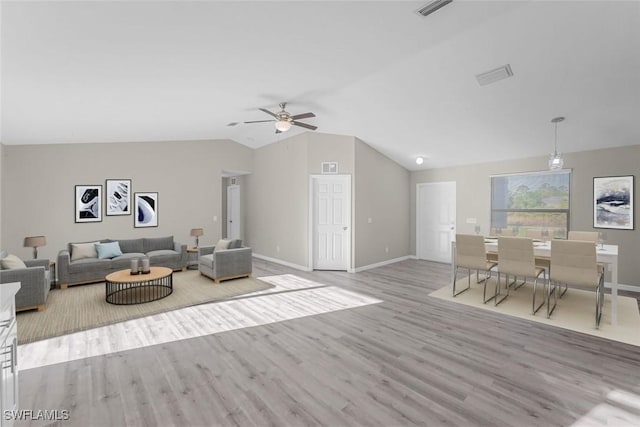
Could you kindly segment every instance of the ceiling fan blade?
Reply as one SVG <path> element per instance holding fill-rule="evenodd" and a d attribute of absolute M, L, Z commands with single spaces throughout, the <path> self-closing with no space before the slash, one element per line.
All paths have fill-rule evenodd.
<path fill-rule="evenodd" d="M 294 125 L 298 126 L 312 130 L 316 130 L 317 128 L 317 126 L 315 126 L 304 123 L 294 121 L 290 122 Z"/>
<path fill-rule="evenodd" d="M 309 118 L 316 117 L 314 113 L 310 112 L 306 113 L 305 113 L 292 116 L 291 119 L 294 120 Z"/>
<path fill-rule="evenodd" d="M 256 123 L 269 122 L 273 122 L 276 120 L 260 120 L 256 121 L 248 121 L 242 122 L 246 124 L 252 123 Z"/>
<path fill-rule="evenodd" d="M 277 118 L 277 115 L 274 113 L 270 111 L 263 108 L 259 108 L 259 110 L 264 112 L 272 116 Z"/>

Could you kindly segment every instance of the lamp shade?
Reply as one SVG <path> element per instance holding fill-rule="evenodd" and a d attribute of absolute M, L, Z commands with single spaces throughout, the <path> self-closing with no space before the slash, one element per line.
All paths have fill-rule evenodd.
<path fill-rule="evenodd" d="M 33 248 L 45 246 L 46 244 L 46 237 L 44 236 L 32 236 L 28 237 L 25 237 L 24 242 L 24 247 L 33 247 Z"/>
<path fill-rule="evenodd" d="M 193 228 L 195 229 L 191 229 L 190 235 L 194 237 L 198 237 L 203 235 L 203 228 Z"/>
<path fill-rule="evenodd" d="M 289 121 L 284 120 L 280 120 L 275 122 L 275 128 L 281 132 L 285 132 L 289 130 L 290 129 L 292 125 Z"/>

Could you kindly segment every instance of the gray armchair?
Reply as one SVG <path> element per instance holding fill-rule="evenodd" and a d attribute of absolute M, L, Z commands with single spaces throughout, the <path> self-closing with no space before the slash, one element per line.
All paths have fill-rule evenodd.
<path fill-rule="evenodd" d="M 23 260 L 28 268 L 8 269 L 4 269 L 0 270 L 0 284 L 15 282 L 21 282 L 21 287 L 15 296 L 16 311 L 35 309 L 42 312 L 45 308 L 46 300 L 50 289 L 51 283 L 50 263 L 48 259 L 37 259 L 35 260 Z"/>
<path fill-rule="evenodd" d="M 212 279 L 217 283 L 224 280 L 242 277 L 250 277 L 252 272 L 252 249 L 249 247 L 240 247 L 231 249 L 215 250 L 215 246 L 198 247 L 198 268 L 201 274 Z"/>

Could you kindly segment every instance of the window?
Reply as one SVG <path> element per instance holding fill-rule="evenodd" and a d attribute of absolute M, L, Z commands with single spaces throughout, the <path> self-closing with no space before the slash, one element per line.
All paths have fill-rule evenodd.
<path fill-rule="evenodd" d="M 536 236 L 536 234 L 543 236 L 566 238 L 570 215 L 570 171 L 546 171 L 540 172 L 506 175 L 491 176 L 491 234 L 498 234 L 518 236 Z"/>

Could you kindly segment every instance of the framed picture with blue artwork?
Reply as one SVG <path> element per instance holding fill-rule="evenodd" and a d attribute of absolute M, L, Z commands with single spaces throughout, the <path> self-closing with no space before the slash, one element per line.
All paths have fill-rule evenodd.
<path fill-rule="evenodd" d="M 634 229 L 634 175 L 629 175 L 625 176 L 593 177 L 593 224 L 594 228 L 600 228 L 630 230 Z"/>
<path fill-rule="evenodd" d="M 134 216 L 134 227 L 158 227 L 158 192 L 146 192 L 134 193 L 134 207 L 135 211 Z"/>

